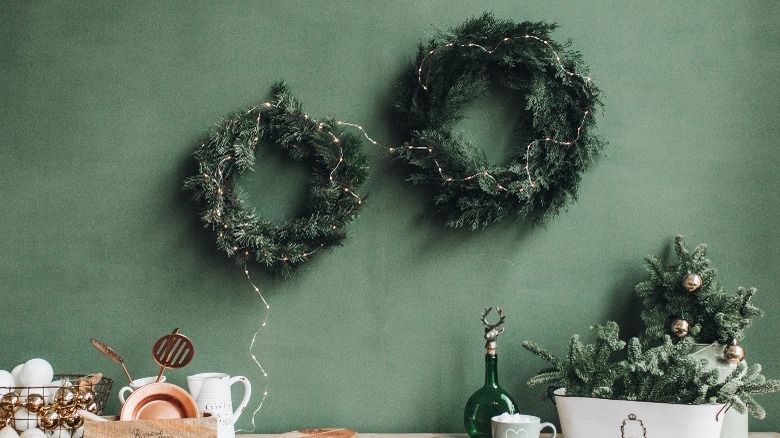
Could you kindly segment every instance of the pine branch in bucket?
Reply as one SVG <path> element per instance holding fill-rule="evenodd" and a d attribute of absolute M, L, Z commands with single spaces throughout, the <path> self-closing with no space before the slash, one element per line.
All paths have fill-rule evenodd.
<path fill-rule="evenodd" d="M 638 338 L 631 338 L 628 343 L 619 339 L 619 325 L 614 322 L 608 322 L 604 325 L 597 325 L 591 328 L 595 336 L 595 342 L 585 345 L 577 334 L 571 337 L 567 358 L 561 359 L 535 342 L 525 340 L 523 347 L 548 362 L 550 366 L 542 370 L 528 381 L 529 386 L 552 386 L 566 388 L 567 396 L 577 396 L 624 400 L 687 404 L 724 403 L 730 404 L 740 413 L 748 411 L 757 418 L 763 418 L 766 412 L 752 396 L 780 391 L 780 380 L 768 380 L 761 373 L 761 366 L 757 364 L 747 367 L 742 363 L 723 381 L 719 383 L 716 370 L 705 370 L 705 363 L 690 354 L 693 343 L 692 337 L 674 342 L 668 335 L 662 344 L 645 350 Z M 616 358 L 621 352 L 626 359 Z"/>

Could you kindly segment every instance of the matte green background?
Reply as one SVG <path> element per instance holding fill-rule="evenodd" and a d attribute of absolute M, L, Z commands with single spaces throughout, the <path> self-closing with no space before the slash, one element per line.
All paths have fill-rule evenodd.
<path fill-rule="evenodd" d="M 775 1 L 420 1 L 105 2 L 83 1 L 2 1 L 0 45 L 0 289 L 3 294 L 0 368 L 8 369 L 33 357 L 45 357 L 61 372 L 102 372 L 117 379 L 109 410 L 116 412 L 115 390 L 125 384 L 118 366 L 97 353 L 87 342 L 91 336 L 105 341 L 123 355 L 134 377 L 157 373 L 150 347 L 157 338 L 177 326 L 196 343 L 196 357 L 188 369 L 168 371 L 170 381 L 184 385 L 186 375 L 207 370 L 248 375 L 259 395 L 267 385 L 268 398 L 256 417 L 257 430 L 269 433 L 308 427 L 344 426 L 364 432 L 462 432 L 462 406 L 483 379 L 483 341 L 479 315 L 484 306 L 502 305 L 509 316 L 499 344 L 501 384 L 514 395 L 522 411 L 557 421 L 552 405 L 523 383 L 544 364 L 519 346 L 524 339 L 535 339 L 563 354 L 570 334 L 587 332 L 589 325 L 615 319 L 636 331 L 639 307 L 632 286 L 646 278 L 641 259 L 647 254 L 669 255 L 674 234 L 683 233 L 691 246 L 704 242 L 727 290 L 743 285 L 760 289 L 755 302 L 768 313 L 749 332 L 744 344 L 750 363 L 763 363 L 766 376 L 780 378 L 777 335 L 780 328 L 779 269 L 780 158 L 778 151 L 780 100 L 780 3 Z M 477 232 L 447 229 L 437 219 L 424 217 L 428 206 L 426 189 L 409 185 L 381 148 L 364 143 L 370 159 L 369 199 L 343 246 L 319 255 L 288 281 L 275 280 L 252 266 L 252 276 L 270 303 L 270 317 L 253 350 L 270 376 L 265 380 L 250 358 L 249 343 L 265 312 L 238 265 L 216 250 L 213 235 L 204 229 L 180 185 L 193 169 L 192 150 L 214 124 L 230 112 L 260 103 L 275 80 L 286 79 L 309 113 L 363 124 L 373 137 L 391 145 L 398 140 L 389 110 L 395 81 L 415 53 L 418 41 L 485 11 L 513 21 L 542 20 L 560 23 L 556 41 L 571 39 L 588 64 L 605 102 L 598 129 L 611 145 L 584 177 L 578 203 L 540 229 L 511 221 Z M 260 213 L 283 221 L 302 204 L 304 168 L 272 155 L 242 182 Z M 487 96 L 474 104 L 459 128 L 499 161 L 512 138 L 508 120 L 513 111 L 499 96 Z M 780 430 L 780 395 L 761 396 L 769 418 L 751 423 L 752 430 Z M 260 397 L 253 398 L 238 427 L 249 428 Z"/>

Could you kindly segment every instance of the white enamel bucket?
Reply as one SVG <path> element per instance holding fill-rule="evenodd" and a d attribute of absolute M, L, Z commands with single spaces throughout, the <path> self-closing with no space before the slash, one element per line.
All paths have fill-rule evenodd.
<path fill-rule="evenodd" d="M 658 403 L 566 396 L 564 388 L 554 391 L 554 397 L 561 424 L 562 434 L 568 438 L 719 438 L 724 418 L 724 404 L 705 404 L 699 405 Z"/>

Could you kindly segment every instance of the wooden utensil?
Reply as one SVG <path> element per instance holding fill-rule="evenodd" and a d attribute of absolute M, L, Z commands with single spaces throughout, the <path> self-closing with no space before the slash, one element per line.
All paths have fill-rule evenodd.
<path fill-rule="evenodd" d="M 177 327 L 171 334 L 161 337 L 154 345 L 152 351 L 154 359 L 162 367 L 156 381 L 159 382 L 166 368 L 178 369 L 183 367 L 190 363 L 194 355 L 194 348 L 192 342 L 185 336 L 179 333 L 179 329 Z"/>
<path fill-rule="evenodd" d="M 95 348 L 100 352 L 111 360 L 121 365 L 124 372 L 130 383 L 134 382 L 127 369 L 123 359 L 118 353 L 111 348 L 105 344 L 95 339 L 91 338 L 90 341 Z"/>

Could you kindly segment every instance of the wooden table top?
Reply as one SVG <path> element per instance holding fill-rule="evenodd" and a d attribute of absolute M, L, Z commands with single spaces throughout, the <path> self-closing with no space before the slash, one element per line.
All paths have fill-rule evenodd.
<path fill-rule="evenodd" d="M 359 438 L 466 438 L 467 434 L 453 434 L 417 433 L 392 434 L 382 433 L 362 433 L 358 432 Z M 748 438 L 780 438 L 780 433 L 774 432 L 751 432 Z M 274 438 L 278 436 L 277 434 L 239 434 L 238 437 L 245 438 Z M 539 438 L 551 438 L 553 434 L 542 433 Z M 558 434 L 556 438 L 564 438 L 564 435 Z"/>

